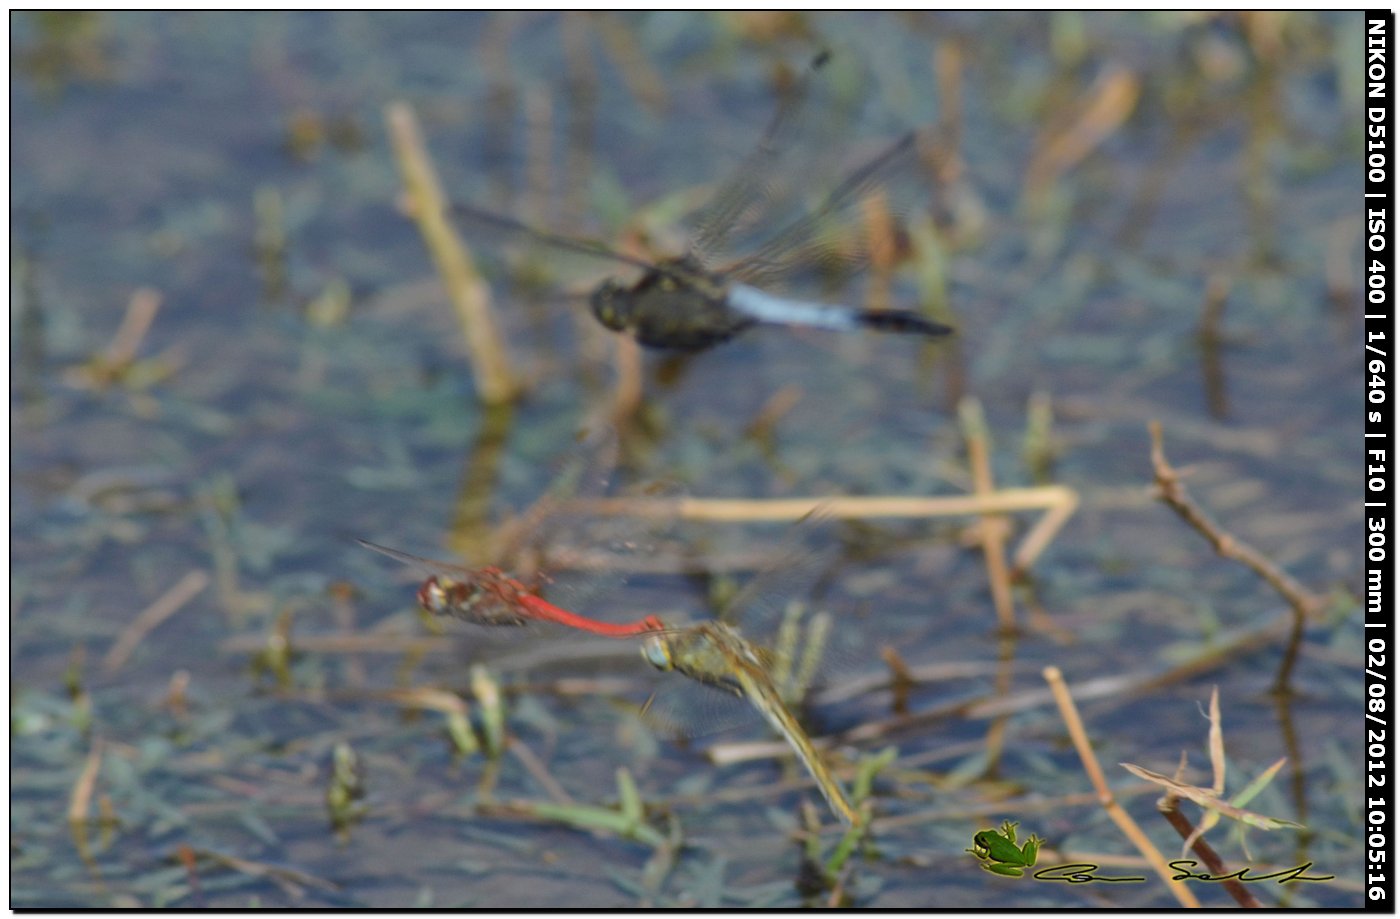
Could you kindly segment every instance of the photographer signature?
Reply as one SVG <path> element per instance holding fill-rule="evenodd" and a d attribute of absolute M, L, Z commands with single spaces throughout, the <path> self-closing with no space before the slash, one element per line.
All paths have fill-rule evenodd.
<path fill-rule="evenodd" d="M 1247 883 L 1275 880 L 1279 883 L 1298 881 L 1320 882 L 1334 879 L 1335 875 L 1309 876 L 1304 873 L 1313 866 L 1312 862 L 1266 874 L 1252 874 L 1250 868 L 1244 868 L 1232 873 L 1218 875 L 1190 870 L 1200 865 L 1197 861 L 1189 859 L 1177 859 L 1167 863 L 1176 872 L 1170 879 L 1176 881 L 1192 879 L 1209 882 L 1237 881 Z M 1099 866 L 1092 863 L 1072 863 L 1043 868 L 1032 874 L 1036 879 L 1046 881 L 1060 881 L 1072 884 L 1095 882 L 1142 882 L 1146 878 L 1137 876 L 1103 876 L 1095 874 Z"/>

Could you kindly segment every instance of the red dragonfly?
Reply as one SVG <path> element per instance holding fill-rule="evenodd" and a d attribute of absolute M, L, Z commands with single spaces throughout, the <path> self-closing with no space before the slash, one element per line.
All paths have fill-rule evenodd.
<path fill-rule="evenodd" d="M 663 623 L 653 614 L 629 623 L 608 623 L 582 616 L 549 603 L 520 582 L 494 566 L 475 569 L 416 556 L 358 538 L 361 545 L 419 569 L 429 575 L 417 591 L 417 599 L 421 607 L 434 614 L 448 615 L 483 626 L 523 626 L 531 623 L 548 622 L 603 636 L 620 638 L 636 636 L 665 629 Z"/>

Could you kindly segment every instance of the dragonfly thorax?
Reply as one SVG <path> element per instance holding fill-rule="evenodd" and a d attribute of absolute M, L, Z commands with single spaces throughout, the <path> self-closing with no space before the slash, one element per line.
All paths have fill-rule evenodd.
<path fill-rule="evenodd" d="M 662 671 L 675 671 L 697 681 L 736 695 L 745 694 L 733 670 L 736 664 L 741 667 L 752 666 L 755 660 L 753 648 L 727 625 L 717 622 L 705 622 L 693 627 L 650 636 L 643 642 L 642 655 L 653 666 Z"/>
<path fill-rule="evenodd" d="M 689 351 L 698 351 L 720 343 L 757 323 L 754 319 L 732 308 L 728 302 L 728 286 L 722 275 L 708 271 L 693 258 L 687 256 L 663 261 L 646 271 L 635 283 L 627 284 L 615 279 L 606 280 L 591 294 L 590 305 L 595 318 L 609 329 L 630 334 L 644 346 Z"/>
<path fill-rule="evenodd" d="M 517 626 L 526 624 L 531 619 L 517 607 L 523 592 L 514 589 L 510 581 L 487 568 L 478 573 L 488 575 L 484 580 L 473 578 L 460 581 L 436 576 L 428 578 L 418 590 L 418 603 L 426 610 L 437 615 L 449 615 L 474 623 L 491 626 Z"/>

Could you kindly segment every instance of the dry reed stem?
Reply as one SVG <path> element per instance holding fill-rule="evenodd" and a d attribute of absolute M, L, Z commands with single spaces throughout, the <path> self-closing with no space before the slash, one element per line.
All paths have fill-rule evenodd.
<path fill-rule="evenodd" d="M 412 215 L 422 234 L 457 315 L 471 360 L 471 368 L 481 400 L 489 405 L 511 401 L 519 391 L 508 362 L 506 343 L 501 335 L 492 306 L 489 288 L 479 274 L 470 253 L 449 222 L 446 201 L 413 112 L 405 102 L 393 102 L 386 108 L 386 118 L 393 147 L 401 169 Z"/>
<path fill-rule="evenodd" d="M 1027 574 L 1034 561 L 1049 545 L 1052 539 L 1074 514 L 1079 501 L 1077 492 L 1065 486 L 1046 486 L 1051 488 L 1064 490 L 1060 501 L 1047 509 L 1023 537 L 1013 557 L 1012 575 L 1019 578 Z M 1004 491 L 999 493 L 1003 495 L 1008 492 Z"/>
<path fill-rule="evenodd" d="M 111 368 L 124 367 L 131 363 L 155 318 L 162 301 L 161 294 L 155 290 L 143 287 L 133 292 L 125 315 L 120 326 L 108 346 L 103 358 L 105 365 Z"/>
<path fill-rule="evenodd" d="M 148 633 L 177 612 L 210 584 L 209 574 L 200 568 L 191 571 L 144 610 L 126 627 L 103 659 L 103 669 L 110 674 L 123 666 L 135 649 Z"/>
<path fill-rule="evenodd" d="M 80 826 L 86 823 L 103 753 L 104 743 L 100 738 L 95 740 L 92 748 L 87 756 L 71 791 L 67 818 L 71 825 Z"/>
<path fill-rule="evenodd" d="M 1140 94 L 1142 82 L 1138 75 L 1125 68 L 1117 67 L 1102 74 L 1076 103 L 1078 110 L 1070 120 L 1053 133 L 1042 136 L 1026 173 L 1025 195 L 1028 200 L 1036 201 L 1042 197 L 1050 185 L 1081 161 L 1124 123 L 1135 107 Z"/>
<path fill-rule="evenodd" d="M 1208 277 L 1206 288 L 1202 303 L 1201 316 L 1197 334 L 1200 341 L 1210 345 L 1217 345 L 1223 341 L 1224 335 L 1222 328 L 1225 311 L 1233 283 L 1233 278 L 1225 271 L 1217 270 Z"/>
<path fill-rule="evenodd" d="M 723 766 L 746 762 L 789 757 L 793 748 L 784 740 L 753 740 L 716 743 L 704 750 L 705 757 L 714 765 Z M 824 750 L 831 745 L 828 739 L 813 737 L 810 739 L 817 750 Z"/>
<path fill-rule="evenodd" d="M 666 81 L 651 63 L 638 39 L 638 33 L 610 14 L 595 14 L 589 21 L 602 41 L 604 49 L 631 94 L 652 114 L 662 113 L 669 102 Z"/>
<path fill-rule="evenodd" d="M 1051 666 L 1044 669 L 1043 675 L 1050 687 L 1077 752 L 1097 795 L 1098 802 L 1117 826 L 1157 872 L 1181 905 L 1197 909 L 1201 905 L 1191 889 L 1181 881 L 1173 880 L 1175 873 L 1166 860 L 1127 812 L 1119 805 L 1106 781 L 1083 726 L 1076 707 L 1058 667 Z"/>
<path fill-rule="evenodd" d="M 696 521 L 739 523 L 795 521 L 817 509 L 836 519 L 926 518 L 1037 510 L 1047 512 L 1027 535 L 1016 552 L 1016 570 L 1024 570 L 1030 566 L 1073 513 L 1079 501 L 1076 491 L 1064 485 L 1054 485 L 1031 488 L 1004 489 L 984 495 L 936 497 L 898 496 L 784 498 L 780 499 L 712 499 L 688 497 L 661 499 L 635 498 L 590 499 L 575 503 L 575 509 L 603 516 L 634 516 L 653 519 L 675 518 Z"/>
<path fill-rule="evenodd" d="M 763 440 L 772 436 L 774 427 L 803 399 L 804 389 L 794 384 L 786 384 L 766 400 L 744 430 L 744 435 L 751 439 Z"/>
<path fill-rule="evenodd" d="M 457 694 L 449 691 L 427 687 L 405 687 L 370 692 L 370 698 L 381 698 L 410 709 L 432 711 L 450 715 L 468 716 L 470 712 L 468 704 Z"/>
<path fill-rule="evenodd" d="M 1011 634 L 1015 629 L 1015 613 L 1005 551 L 1007 525 L 1004 517 L 992 514 L 982 514 L 979 533 L 1000 633 Z M 975 494 L 981 498 L 996 492 L 990 461 L 989 437 L 980 404 L 975 398 L 969 397 L 962 401 L 959 412 L 967 445 L 968 460 Z"/>

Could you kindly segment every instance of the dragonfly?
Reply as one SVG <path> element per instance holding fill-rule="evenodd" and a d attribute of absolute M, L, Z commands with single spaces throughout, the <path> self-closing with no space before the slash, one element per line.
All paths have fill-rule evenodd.
<path fill-rule="evenodd" d="M 738 231 L 750 230 L 768 203 L 787 154 L 801 135 L 800 126 L 810 116 L 812 85 L 830 60 L 829 52 L 818 53 L 770 121 L 758 144 L 698 213 L 687 251 L 680 256 L 651 261 L 616 251 L 600 243 L 540 230 L 510 217 L 463 204 L 452 205 L 452 213 L 473 223 L 535 242 L 625 264 L 641 270 L 637 280 L 605 279 L 588 297 L 592 315 L 609 330 L 630 335 L 646 347 L 686 352 L 701 352 L 759 325 L 801 326 L 834 331 L 870 330 L 937 338 L 953 333 L 953 328 L 906 309 L 869 309 L 808 301 L 769 293 L 758 286 L 833 259 L 827 233 L 838 215 L 867 196 L 893 174 L 917 162 L 918 135 L 911 131 L 854 171 L 813 210 L 793 220 L 750 254 L 720 265 L 721 254 Z M 855 252 L 844 257 L 850 269 L 866 259 L 869 253 Z"/>
<path fill-rule="evenodd" d="M 494 566 L 472 568 L 418 556 L 358 538 L 358 544 L 429 574 L 417 590 L 416 599 L 420 606 L 429 613 L 449 616 L 483 626 L 524 626 L 535 623 L 551 623 L 601 636 L 616 638 L 632 637 L 664 629 L 665 625 L 653 614 L 629 623 L 612 623 L 589 618 L 548 602 L 523 583 Z"/>
<path fill-rule="evenodd" d="M 778 657 L 772 649 L 748 641 L 733 626 L 716 621 L 679 629 L 670 628 L 653 614 L 630 623 L 610 623 L 583 616 L 548 603 L 497 568 L 472 569 L 424 558 L 360 539 L 359 544 L 403 563 L 434 572 L 420 587 L 416 596 L 421 607 L 432 614 L 447 615 L 484 627 L 510 627 L 545 622 L 608 638 L 645 638 L 641 648 L 643 658 L 658 670 L 677 672 L 709 688 L 745 699 L 790 746 L 809 772 L 835 815 L 850 825 L 859 819 L 842 787 L 829 770 L 786 702 L 773 676 Z"/>
<path fill-rule="evenodd" d="M 824 762 L 786 702 L 772 675 L 777 663 L 777 655 L 770 648 L 750 642 L 735 627 L 715 620 L 683 629 L 656 631 L 647 634 L 642 646 L 643 657 L 658 670 L 676 672 L 711 689 L 741 697 L 762 715 L 764 719 L 789 745 L 812 777 L 833 812 L 847 824 L 855 824 L 859 818 L 844 790 Z"/>
<path fill-rule="evenodd" d="M 704 687 L 703 692 L 715 692 L 746 702 L 791 746 L 836 816 L 848 824 L 857 823 L 858 816 L 846 793 L 821 757 L 789 705 L 783 686 L 804 686 L 811 678 L 807 661 L 796 667 L 790 642 L 783 653 L 747 638 L 734 622 L 751 611 L 771 613 L 782 591 L 777 584 L 805 580 L 830 559 L 824 554 L 789 548 L 739 592 L 724 612 L 731 621 L 715 620 L 674 628 L 652 614 L 624 624 L 607 622 L 584 616 L 545 601 L 520 582 L 494 567 L 473 569 L 417 556 L 361 539 L 362 546 L 429 573 L 416 595 L 422 609 L 486 627 L 513 627 L 546 623 L 608 638 L 641 640 L 641 656 L 657 670 L 677 673 Z M 687 707 L 710 709 L 710 702 L 672 694 L 670 703 L 658 704 L 655 692 L 641 708 L 644 719 L 670 733 L 686 734 L 702 728 Z M 805 655 L 813 666 L 824 649 L 824 638 L 815 638 L 816 648 Z M 811 634 L 824 634 L 830 620 L 814 616 Z"/>
<path fill-rule="evenodd" d="M 821 611 L 802 620 L 807 608 L 793 600 L 801 588 L 808 587 L 836 561 L 831 551 L 808 548 L 808 536 L 831 521 L 819 507 L 789 528 L 775 556 L 728 601 L 715 619 L 640 633 L 642 658 L 659 671 L 677 674 L 700 686 L 693 692 L 653 693 L 642 707 L 643 719 L 675 733 L 694 733 L 692 720 L 714 710 L 717 697 L 743 701 L 786 741 L 818 787 L 833 813 L 850 826 L 861 820 L 844 789 L 816 749 L 792 708 L 811 686 L 817 672 L 831 669 L 823 658 L 843 654 L 829 614 Z"/>

